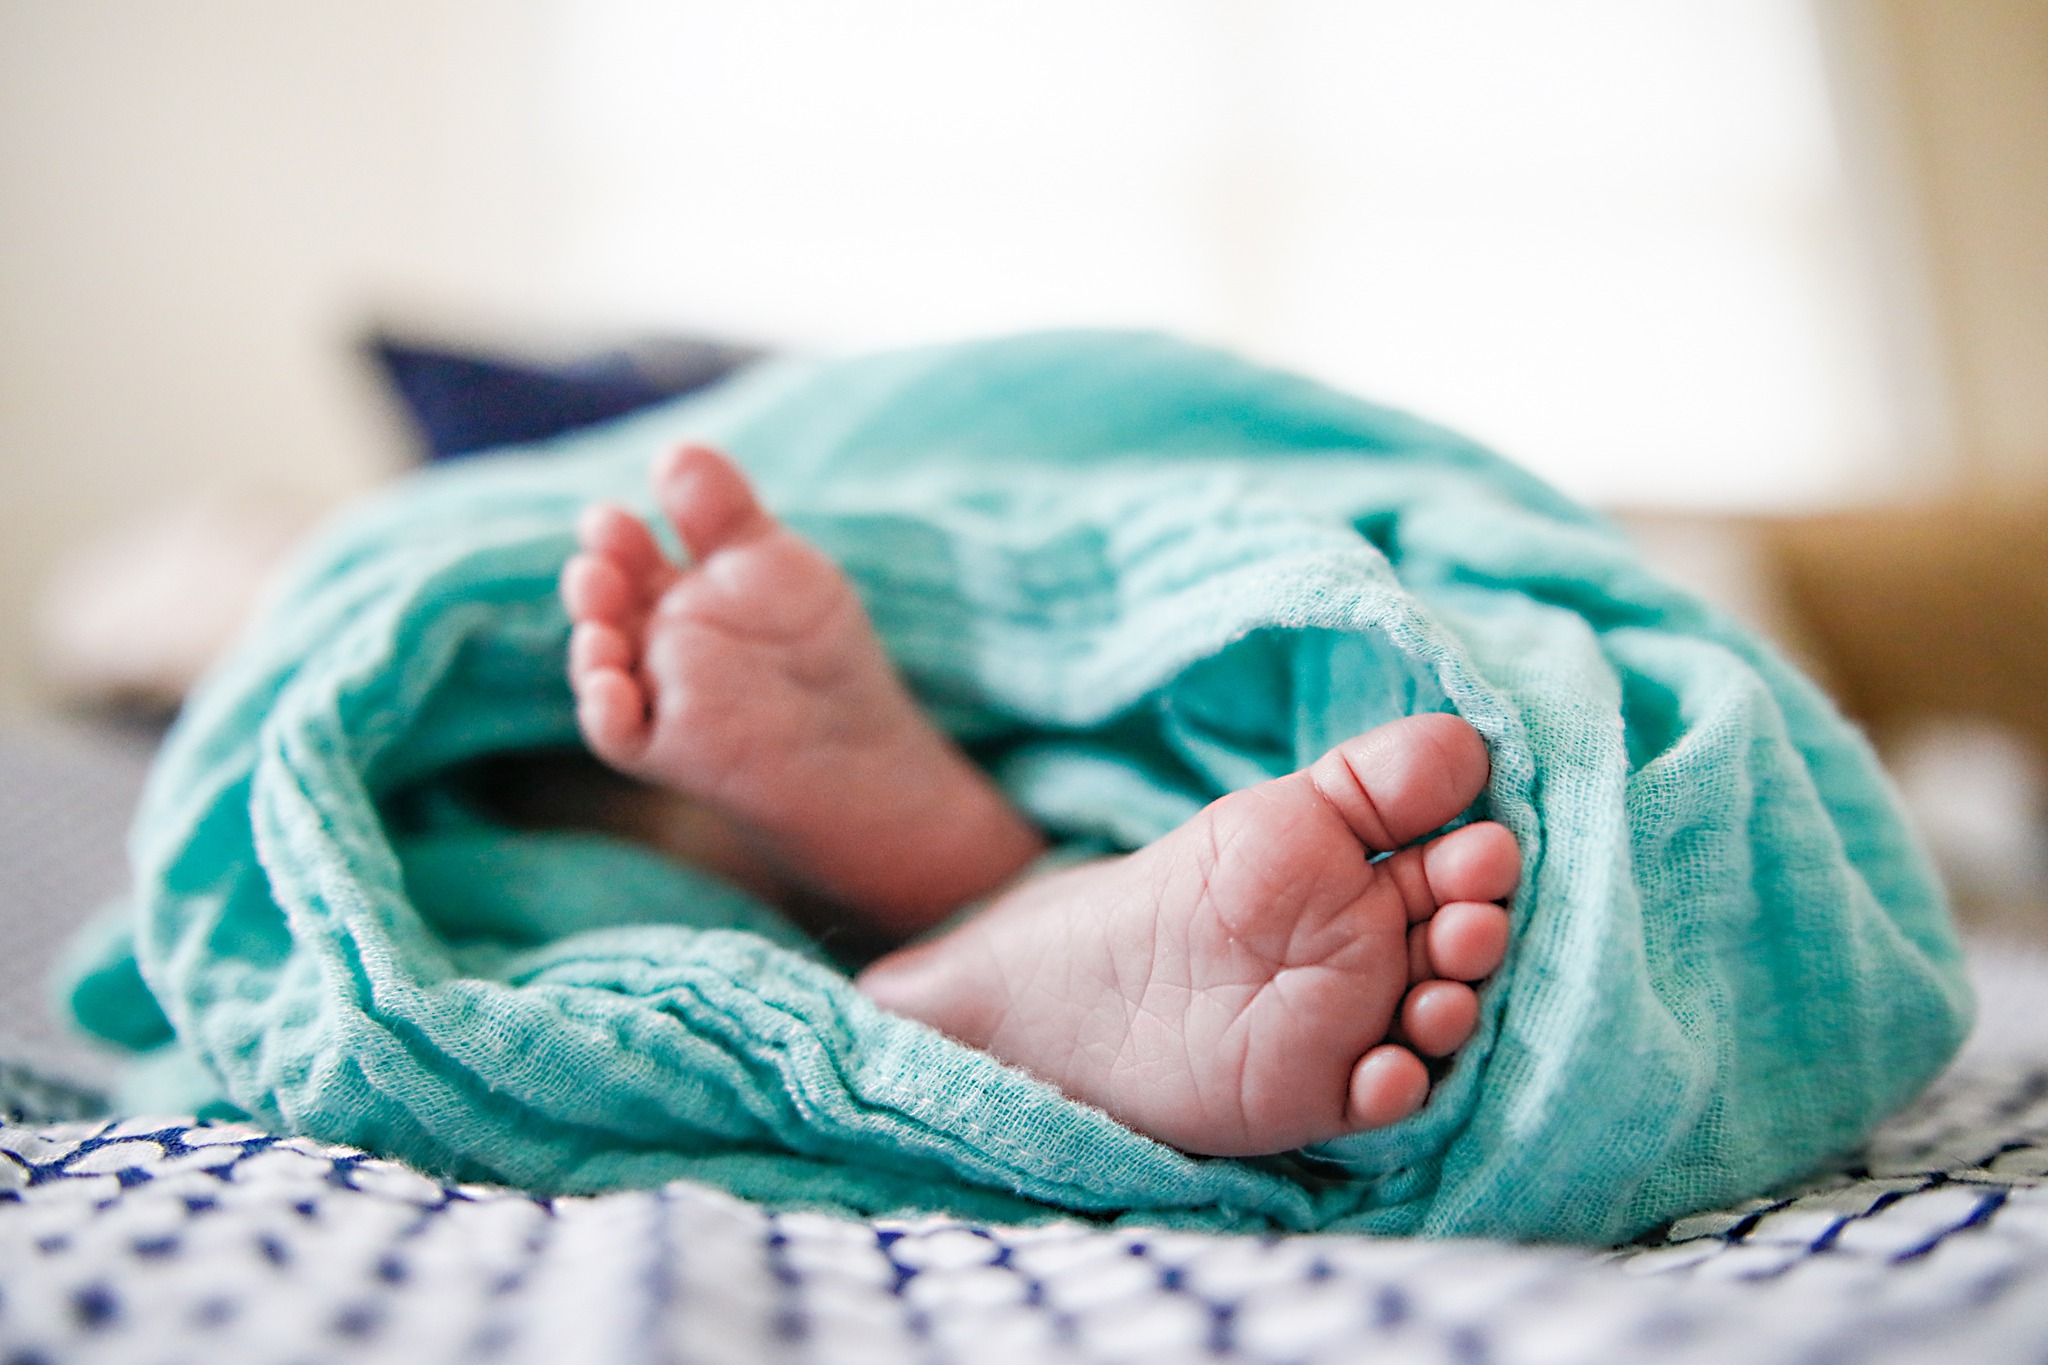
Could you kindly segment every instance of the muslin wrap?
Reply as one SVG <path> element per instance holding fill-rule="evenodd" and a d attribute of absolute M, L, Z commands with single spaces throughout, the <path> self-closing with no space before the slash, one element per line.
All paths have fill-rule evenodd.
<path fill-rule="evenodd" d="M 1808 682 L 1744 629 L 1645 571 L 1619 533 L 1511 465 L 1440 428 L 1224 354 L 1153 336 L 1062 332 L 839 361 L 777 362 L 695 397 L 585 433 L 407 478 L 331 524 L 181 716 L 154 771 L 133 837 L 135 900 L 121 927 L 80 951 L 65 989 L 88 1030 L 141 1051 L 128 1103 L 238 1110 L 271 1127 L 365 1146 L 434 1171 L 551 1192 L 591 1192 L 688 1176 L 776 1205 L 1017 1220 L 1061 1214 L 1221 1229 L 1456 1234 L 1613 1243 L 1681 1213 L 1759 1192 L 1848 1152 L 1939 1070 L 1965 1035 L 1971 1006 L 1946 908 L 1865 743 Z M 581 507 L 603 496 L 648 512 L 649 458 L 685 437 L 718 443 L 750 470 L 770 506 L 846 568 L 917 697 L 1047 832 L 1071 847 L 1131 848 L 1164 834 L 1219 794 L 1298 768 L 1343 738 L 1419 710 L 1463 715 L 1491 747 L 1492 779 L 1476 811 L 1509 827 L 1525 859 L 1507 963 L 1482 992 L 1481 1024 L 1417 1115 L 1392 1127 L 1265 1160 L 1197 1159 L 1155 1143 L 1019 1071 L 870 1005 L 826 952 L 741 892 L 640 848 L 591 834 L 515 832 L 478 815 L 450 775 L 480 755 L 576 742 L 556 581 Z"/>

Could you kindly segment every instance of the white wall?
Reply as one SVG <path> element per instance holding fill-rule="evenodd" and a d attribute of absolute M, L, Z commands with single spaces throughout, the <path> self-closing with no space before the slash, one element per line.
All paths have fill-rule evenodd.
<path fill-rule="evenodd" d="M 1470 428 L 1587 498 L 1635 504 L 1770 508 L 1881 494 L 1916 456 L 1875 272 L 1912 263 L 1876 259 L 1828 89 L 1821 40 L 1806 0 L 1436 0 L 1121 0 L 704 4 L 587 0 L 562 7 L 550 98 L 568 201 L 563 286 L 596 307 L 703 318 L 841 346 L 1072 321 L 1152 323 L 1198 333 Z"/>
<path fill-rule="evenodd" d="M 1903 411 L 1884 307 L 1805 0 L 1441 0 L 944 0 L 0 0 L 0 694 L 26 687 L 23 616 L 36 573 L 79 535 L 202 484 L 272 484 L 317 501 L 380 476 L 403 443 L 344 348 L 371 314 L 712 329 L 830 349 L 1073 322 L 1166 326 L 1233 344 L 1472 429 L 1589 497 L 1645 505 L 1782 506 L 1877 493 L 1910 475 L 1927 442 Z"/>
<path fill-rule="evenodd" d="M 521 162 L 532 118 L 528 65 L 538 49 L 535 6 L 455 0 L 379 0 L 278 4 L 249 0 L 0 0 L 0 697 L 28 689 L 25 612 L 38 574 L 65 545 L 199 486 L 265 485 L 298 500 L 322 500 L 373 479 L 400 459 L 401 439 L 344 348 L 380 300 L 475 297 L 519 308 L 532 261 L 547 252 L 539 183 Z"/>

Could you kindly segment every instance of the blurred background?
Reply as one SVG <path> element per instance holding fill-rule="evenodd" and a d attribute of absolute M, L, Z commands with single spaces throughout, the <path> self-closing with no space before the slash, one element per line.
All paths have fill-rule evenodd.
<path fill-rule="evenodd" d="M 419 459 L 426 433 L 364 354 L 370 334 L 542 367 L 690 339 L 827 353 L 1044 326 L 1155 326 L 1218 342 L 1462 428 L 1628 522 L 1658 561 L 1780 637 L 1882 741 L 1973 915 L 2023 933 L 2048 924 L 2040 767 L 2048 717 L 2035 688 L 2048 657 L 2048 0 L 862 0 L 0 0 L 0 709 L 55 770 L 94 764 L 80 718 L 108 700 L 166 705 L 234 622 L 266 565 L 308 519 Z M 111 762 L 98 807 L 117 828 L 133 762 Z"/>

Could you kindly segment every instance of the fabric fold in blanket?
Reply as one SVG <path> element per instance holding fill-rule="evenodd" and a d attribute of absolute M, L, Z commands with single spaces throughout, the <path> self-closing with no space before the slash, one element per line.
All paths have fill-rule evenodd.
<path fill-rule="evenodd" d="M 1013 1220 L 1063 1213 L 1215 1228 L 1365 1231 L 1617 1242 L 1678 1214 L 1758 1192 L 1849 1151 L 1934 1075 L 1966 1033 L 1970 1004 L 1947 911 L 1864 743 L 1807 681 L 1740 627 L 1648 574 L 1616 532 L 1514 467 L 1438 427 L 1218 353 L 1143 334 L 1050 334 L 842 361 L 783 363 L 605 428 L 410 478 L 331 525 L 179 720 L 153 775 L 132 844 L 139 889 L 129 928 L 77 960 L 69 1000 L 87 1029 L 152 1055 L 141 1066 L 280 1128 L 393 1153 L 435 1172 L 575 1193 L 694 1177 L 774 1203 Z M 1414 711 L 1454 710 L 1485 736 L 1494 770 L 1477 813 L 1505 822 L 1525 855 L 1507 965 L 1483 991 L 1481 1025 L 1417 1115 L 1393 1127 L 1265 1161 L 1195 1159 L 1150 1141 L 1020 1072 L 871 1006 L 836 965 L 766 905 L 644 850 L 596 836 L 507 831 L 466 808 L 450 775 L 483 754 L 576 743 L 555 584 L 580 508 L 602 496 L 646 512 L 649 458 L 683 438 L 720 444 L 753 473 L 770 505 L 845 567 L 920 700 L 1058 840 L 1128 848 L 1159 836 L 1219 794 L 1297 768 L 1345 737 Z"/>

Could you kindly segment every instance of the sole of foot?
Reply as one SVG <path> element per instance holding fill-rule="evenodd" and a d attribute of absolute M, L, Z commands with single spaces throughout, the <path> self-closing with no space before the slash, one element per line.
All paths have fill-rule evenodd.
<path fill-rule="evenodd" d="M 860 987 L 879 1003 L 1027 1070 L 1139 1131 L 1191 1153 L 1242 1156 L 1277 1152 L 1396 1122 L 1421 1108 L 1431 1086 L 1427 1059 L 1451 1055 L 1471 1037 L 1479 1014 L 1474 986 L 1501 966 L 1510 933 L 1504 902 L 1520 879 L 1520 851 L 1504 826 L 1481 821 L 1417 845 L 1469 807 L 1485 785 L 1489 764 L 1482 739 L 1460 718 L 1429 715 L 1403 719 L 1341 744 L 1305 770 L 1220 798 L 1175 832 L 1137 852 L 1052 874 L 1012 890 L 955 932 L 881 959 L 859 978 Z"/>
<path fill-rule="evenodd" d="M 727 861 L 747 865 L 739 879 L 844 906 L 887 934 L 912 934 L 1005 882 L 1043 850 L 1042 840 L 973 764 L 927 720 L 890 663 L 851 584 L 825 556 L 766 512 L 737 466 L 707 446 L 685 446 L 658 459 L 650 475 L 654 500 L 686 552 L 682 563 L 671 560 L 646 522 L 614 504 L 590 507 L 577 526 L 581 549 L 564 567 L 560 589 L 573 625 L 568 665 L 581 733 L 598 758 L 618 771 L 685 797 L 719 828 Z"/>

